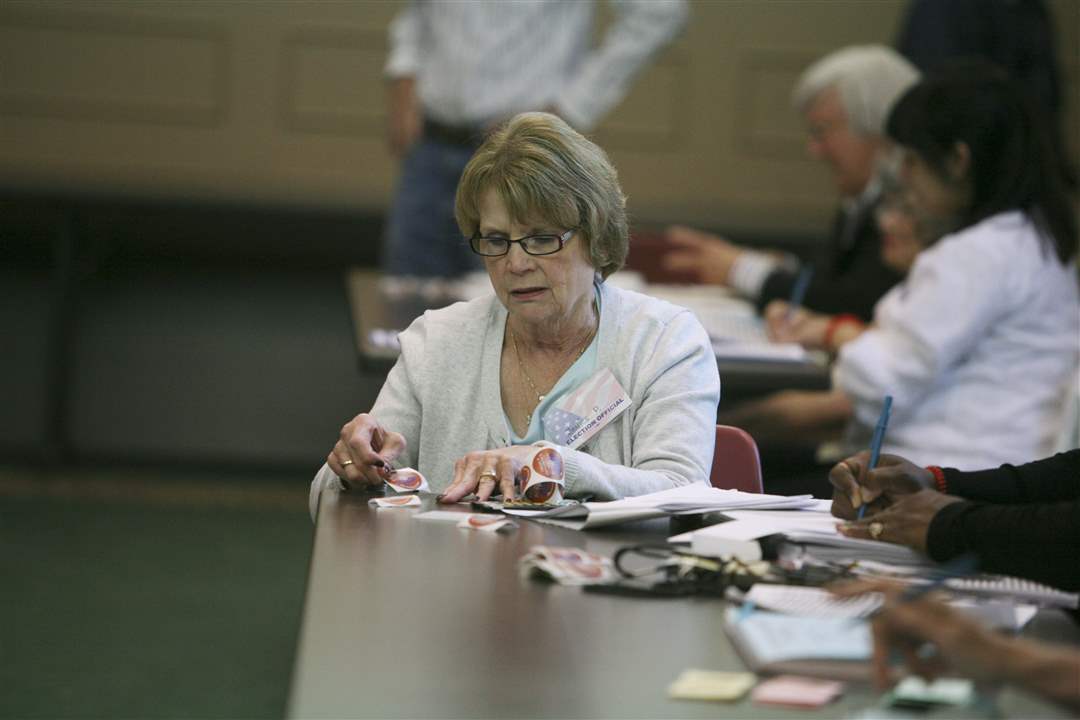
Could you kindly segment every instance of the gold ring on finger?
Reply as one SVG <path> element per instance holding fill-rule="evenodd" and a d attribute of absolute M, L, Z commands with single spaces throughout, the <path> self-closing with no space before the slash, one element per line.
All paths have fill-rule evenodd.
<path fill-rule="evenodd" d="M 479 482 L 482 483 L 486 482 L 495 483 L 497 482 L 497 476 L 495 472 L 491 471 L 487 471 L 480 474 L 479 478 Z"/>
<path fill-rule="evenodd" d="M 354 461 L 350 459 L 341 462 L 341 466 L 344 467 L 354 464 Z"/>

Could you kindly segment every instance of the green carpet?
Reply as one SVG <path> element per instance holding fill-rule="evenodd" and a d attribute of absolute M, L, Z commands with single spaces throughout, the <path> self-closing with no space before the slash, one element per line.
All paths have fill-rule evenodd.
<path fill-rule="evenodd" d="M 304 503 L 232 503 L 194 502 L 181 494 L 178 500 L 27 496 L 0 495 L 0 716 L 24 718 L 279 718 L 284 712 L 303 599 L 313 530 Z M 260 489 L 249 481 L 247 491 L 257 496 Z"/>

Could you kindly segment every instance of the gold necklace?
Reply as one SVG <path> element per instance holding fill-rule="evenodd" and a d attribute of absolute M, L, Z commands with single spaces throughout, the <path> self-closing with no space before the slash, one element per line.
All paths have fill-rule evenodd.
<path fill-rule="evenodd" d="M 516 334 L 508 324 L 517 362 L 522 375 L 535 395 L 537 403 L 533 406 L 533 410 L 528 413 L 526 425 L 526 432 L 531 423 L 533 412 L 545 398 L 547 394 L 541 394 L 529 375 L 524 365 L 522 357 L 516 339 Z M 589 335 L 576 356 L 574 362 L 582 356 L 592 340 L 595 333 L 595 328 Z"/>

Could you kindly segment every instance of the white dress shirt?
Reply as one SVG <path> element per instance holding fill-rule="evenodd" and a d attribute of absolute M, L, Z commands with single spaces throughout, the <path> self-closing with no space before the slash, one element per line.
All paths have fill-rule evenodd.
<path fill-rule="evenodd" d="M 516 0 L 509 2 L 443 0 L 435 2 L 412 1 L 394 20 L 390 29 L 391 51 L 384 71 L 391 78 L 413 76 L 417 79 L 419 97 L 426 114 L 443 123 L 461 126 L 479 126 L 526 111 L 554 108 L 565 120 L 580 130 L 590 130 L 625 94 L 631 81 L 644 63 L 682 28 L 688 13 L 685 0 L 608 0 L 615 16 L 599 47 L 592 48 L 595 4 L 592 0 Z"/>
<path fill-rule="evenodd" d="M 919 255 L 906 281 L 895 287 L 877 304 L 872 328 L 842 348 L 834 369 L 834 386 L 843 390 L 855 403 L 851 441 L 865 448 L 887 393 L 895 398 L 883 448 L 922 465 L 931 464 L 972 470 L 1030 461 L 1049 455 L 1063 419 L 1063 400 L 1080 358 L 1080 303 L 1075 262 L 1061 263 L 1025 213 L 1007 211 L 946 237 Z"/>

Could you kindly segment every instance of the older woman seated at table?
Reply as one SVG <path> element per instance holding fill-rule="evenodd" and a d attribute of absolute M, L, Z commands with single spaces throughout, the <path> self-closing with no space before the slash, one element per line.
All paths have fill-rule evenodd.
<path fill-rule="evenodd" d="M 515 495 L 514 477 L 536 441 L 555 440 L 564 461 L 566 495 L 608 500 L 706 480 L 712 458 L 719 391 L 718 368 L 706 333 L 691 311 L 611 286 L 603 281 L 622 266 L 629 246 L 625 202 L 614 169 L 603 151 L 552 114 L 526 112 L 491 134 L 466 167 L 457 191 L 456 217 L 474 252 L 483 257 L 495 294 L 426 313 L 400 335 L 401 354 L 371 410 L 348 421 L 312 485 L 312 509 L 324 487 L 381 485 L 394 465 L 416 467 L 447 503 L 472 494 L 486 500 L 498 488 L 507 499 Z M 558 442 L 561 412 L 580 386 L 599 373 L 612 374 L 611 392 L 626 391 L 625 411 L 602 418 L 606 425 L 577 450 Z M 600 401 L 575 405 L 587 419 Z"/>

